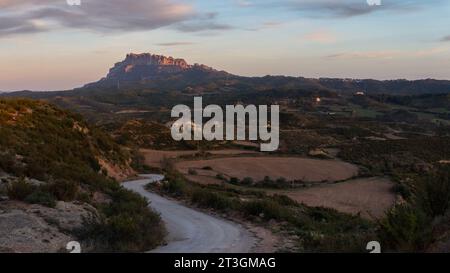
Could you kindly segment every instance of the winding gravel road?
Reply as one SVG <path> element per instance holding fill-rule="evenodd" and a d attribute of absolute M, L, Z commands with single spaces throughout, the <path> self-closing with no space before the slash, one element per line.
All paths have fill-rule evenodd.
<path fill-rule="evenodd" d="M 168 231 L 167 244 L 151 251 L 158 253 L 249 253 L 257 241 L 252 234 L 240 225 L 232 222 L 209 215 L 184 206 L 175 201 L 164 198 L 154 193 L 149 192 L 144 189 L 145 184 L 159 181 L 165 178 L 161 175 L 141 175 L 142 179 L 123 183 L 124 187 L 137 193 L 151 201 L 149 206 L 160 213 Z"/>

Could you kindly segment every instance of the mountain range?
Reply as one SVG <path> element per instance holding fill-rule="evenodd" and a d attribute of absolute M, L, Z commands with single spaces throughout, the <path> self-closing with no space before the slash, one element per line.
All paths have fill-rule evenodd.
<path fill-rule="evenodd" d="M 85 95 L 95 93 L 102 89 L 108 89 L 108 92 L 149 88 L 161 91 L 174 90 L 198 93 L 224 90 L 231 91 L 270 90 L 274 89 L 283 90 L 325 90 L 344 93 L 364 92 L 374 94 L 384 93 L 394 95 L 414 95 L 427 94 L 450 93 L 450 81 L 429 79 L 411 81 L 402 79 L 394 80 L 354 79 L 322 78 L 315 79 L 311 78 L 282 76 L 246 77 L 234 75 L 225 71 L 220 71 L 202 64 L 190 64 L 183 59 L 145 53 L 140 54 L 128 53 L 124 60 L 115 64 L 109 71 L 106 76 L 98 81 L 87 84 L 81 88 L 73 89 L 75 93 Z M 27 90 L 8 94 L 11 95 L 22 95 L 34 97 L 61 95 L 61 92 L 48 92 L 44 95 L 37 92 L 30 94 Z M 73 95 L 72 91 L 63 95 Z"/>
<path fill-rule="evenodd" d="M 225 71 L 220 71 L 202 64 L 189 64 L 186 60 L 147 53 L 139 54 L 129 53 L 124 60 L 115 64 L 109 71 L 104 78 L 76 89 L 63 91 L 43 92 L 24 91 L 0 94 L 0 97 L 23 97 L 37 99 L 43 99 L 64 108 L 80 112 L 96 120 L 103 115 L 103 120 L 108 120 L 110 113 L 120 113 L 132 109 L 140 111 L 153 111 L 156 116 L 161 115 L 161 109 L 169 109 L 177 104 L 190 104 L 193 96 L 203 96 L 205 103 L 213 104 L 232 104 L 239 102 L 258 104 L 265 104 L 283 101 L 309 100 L 318 96 L 348 100 L 355 94 L 366 94 L 366 100 L 372 103 L 379 102 L 383 103 L 387 101 L 405 106 L 412 106 L 426 109 L 437 108 L 447 108 L 450 104 L 450 81 L 429 79 L 412 81 L 406 80 L 392 80 L 384 81 L 369 79 L 347 79 L 290 77 L 284 76 L 245 77 L 231 74 Z"/>
<path fill-rule="evenodd" d="M 383 81 L 368 79 L 361 80 L 357 79 L 345 79 L 323 78 L 315 79 L 300 77 L 274 76 L 256 77 L 245 77 L 233 75 L 224 71 L 219 71 L 203 64 L 188 64 L 184 59 L 180 59 L 147 53 L 139 54 L 129 53 L 124 60 L 115 64 L 110 70 L 106 77 L 95 83 L 88 84 L 83 88 L 98 87 L 107 87 L 116 86 L 119 90 L 121 86 L 130 86 L 134 85 L 152 87 L 165 86 L 169 89 L 184 88 L 193 89 L 201 85 L 214 83 L 221 87 L 234 87 L 246 89 L 250 86 L 260 89 L 273 89 L 278 88 L 285 89 L 296 88 L 319 89 L 327 89 L 339 92 L 357 92 L 361 91 L 373 93 L 410 94 L 408 95 L 427 93 L 450 93 L 450 81 L 442 81 L 430 79 L 410 81 L 406 80 L 395 80 Z"/>

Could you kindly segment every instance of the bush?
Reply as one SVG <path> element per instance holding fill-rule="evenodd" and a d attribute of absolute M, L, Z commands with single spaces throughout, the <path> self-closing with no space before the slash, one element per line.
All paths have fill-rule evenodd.
<path fill-rule="evenodd" d="M 254 180 L 250 177 L 245 177 L 241 182 L 242 185 L 252 185 L 254 184 Z"/>
<path fill-rule="evenodd" d="M 54 207 L 56 206 L 56 201 L 54 196 L 50 193 L 46 191 L 41 190 L 37 190 L 26 197 L 24 201 L 33 204 L 37 204 L 53 208 Z"/>
<path fill-rule="evenodd" d="M 284 178 L 279 178 L 275 181 L 270 178 L 271 177 L 266 176 L 263 180 L 257 183 L 258 186 L 262 187 L 279 189 L 292 187 L 292 184 Z"/>
<path fill-rule="evenodd" d="M 379 222 L 379 233 L 384 245 L 389 248 L 401 251 L 415 251 L 424 249 L 430 241 L 430 230 L 428 220 L 424 213 L 420 210 L 409 205 L 403 204 L 402 205 L 398 205 L 388 211 L 385 218 Z"/>
<path fill-rule="evenodd" d="M 167 177 L 167 182 L 163 184 L 162 188 L 165 192 L 179 196 L 180 196 L 184 193 L 186 188 L 186 184 L 183 178 L 178 175 L 173 175 L 175 176 L 171 176 Z"/>
<path fill-rule="evenodd" d="M 225 210 L 233 208 L 233 202 L 231 198 L 227 197 L 222 194 L 211 192 L 207 190 L 203 189 L 197 189 L 192 193 L 191 200 L 192 202 L 202 207 L 211 208 L 221 210 Z"/>
<path fill-rule="evenodd" d="M 23 178 L 20 179 L 9 184 L 8 188 L 7 189 L 7 193 L 9 198 L 15 200 L 20 200 L 22 201 L 35 190 L 36 187 L 31 184 L 26 182 Z"/>
<path fill-rule="evenodd" d="M 6 172 L 16 174 L 14 175 L 20 176 L 24 175 L 24 167 L 19 165 L 15 157 L 15 156 L 8 152 L 2 152 L 4 151 L 0 152 L 0 169 Z M 2 130 L 0 130 L 0 142 L 2 138 L 6 138 L 2 134 Z"/>
<path fill-rule="evenodd" d="M 297 206 L 298 204 L 297 202 L 285 195 L 274 194 L 273 199 L 278 203 L 283 206 Z"/>
<path fill-rule="evenodd" d="M 271 219 L 280 220 L 286 219 L 289 211 L 281 206 L 277 203 L 273 201 L 269 200 L 258 200 L 256 201 L 252 201 L 244 203 L 243 210 L 246 214 L 254 216 L 262 216 L 264 219 L 269 220 Z"/>
<path fill-rule="evenodd" d="M 231 184 L 238 185 L 240 181 L 239 180 L 239 179 L 235 177 L 231 177 L 233 178 L 230 178 L 229 183 Z"/>
<path fill-rule="evenodd" d="M 446 214 L 450 207 L 450 167 L 440 169 L 436 174 L 429 175 L 423 178 L 419 183 L 419 189 L 417 195 L 418 202 L 423 209 L 429 216 L 433 217 L 442 216 Z"/>
<path fill-rule="evenodd" d="M 77 198 L 76 197 L 79 189 L 77 183 L 71 181 L 65 180 L 56 180 L 49 185 L 49 189 L 52 194 L 59 200 L 64 201 L 72 201 Z"/>
<path fill-rule="evenodd" d="M 411 192 L 408 186 L 403 183 L 396 183 L 393 188 L 393 192 L 396 194 L 398 194 L 404 198 L 404 199 L 408 199 L 411 195 Z"/>
<path fill-rule="evenodd" d="M 119 187 L 112 195 L 113 201 L 101 211 L 104 213 L 105 217 L 99 221 L 92 219 L 87 219 L 83 229 L 78 231 L 78 236 L 85 242 L 89 242 L 96 246 L 96 251 L 108 251 L 117 252 L 115 251 L 139 252 L 149 250 L 161 244 L 165 235 L 165 230 L 163 226 L 159 215 L 148 208 L 148 204 L 147 200 L 134 193 Z"/>

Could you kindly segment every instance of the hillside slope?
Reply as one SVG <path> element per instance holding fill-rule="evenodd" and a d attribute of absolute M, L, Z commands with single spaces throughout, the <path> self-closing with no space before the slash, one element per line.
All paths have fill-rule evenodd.
<path fill-rule="evenodd" d="M 134 174 L 130 165 L 130 155 L 99 129 L 88 125 L 82 118 L 44 102 L 21 99 L 15 100 L 0 100 L 0 220 L 0 240 L 2 247 L 0 251 L 15 252 L 53 252 L 64 248 L 70 238 L 82 241 L 84 247 L 88 250 L 117 251 L 133 251 L 151 248 L 160 243 L 163 237 L 163 231 L 158 215 L 147 210 L 147 202 L 138 196 L 121 188 L 115 180 L 107 176 L 111 170 L 115 170 L 114 176 Z M 27 244 L 21 244 L 22 238 L 30 238 Z M 130 231 L 134 231 L 138 235 L 130 236 Z M 49 236 L 49 229 L 54 236 Z"/>

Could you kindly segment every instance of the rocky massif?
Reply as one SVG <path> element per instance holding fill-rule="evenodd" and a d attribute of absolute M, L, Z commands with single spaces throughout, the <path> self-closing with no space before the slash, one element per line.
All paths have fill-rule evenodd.
<path fill-rule="evenodd" d="M 157 79 L 161 77 L 166 77 L 172 75 L 190 73 L 195 73 L 199 75 L 204 75 L 214 73 L 222 73 L 208 66 L 200 64 L 189 64 L 183 59 L 181 59 L 148 53 L 139 54 L 131 53 L 126 55 L 126 58 L 122 61 L 115 64 L 110 70 L 106 77 L 101 80 L 97 83 L 104 84 L 110 83 L 120 85 L 120 82 L 126 83 L 127 82 L 143 82 Z"/>

